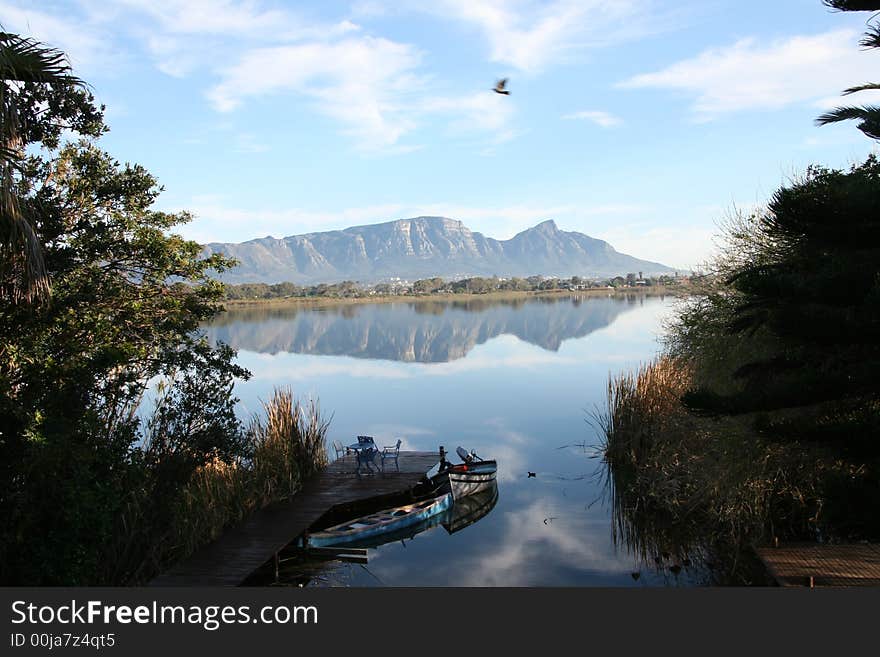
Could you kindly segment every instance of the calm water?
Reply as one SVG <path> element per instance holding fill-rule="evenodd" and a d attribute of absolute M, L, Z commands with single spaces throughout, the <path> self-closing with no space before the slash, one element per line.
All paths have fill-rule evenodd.
<path fill-rule="evenodd" d="M 451 452 L 458 444 L 498 461 L 499 497 L 494 509 L 478 522 L 452 535 L 439 526 L 408 540 L 370 549 L 368 567 L 345 564 L 315 583 L 360 586 L 566 586 L 619 586 L 686 585 L 694 575 L 685 571 L 673 576 L 666 568 L 647 568 L 612 542 L 610 505 L 595 450 L 601 438 L 589 421 L 590 412 L 603 407 L 608 374 L 632 368 L 656 355 L 663 320 L 669 316 L 674 301 L 667 297 L 594 297 L 538 297 L 527 300 L 366 304 L 307 309 L 299 306 L 231 310 L 208 327 L 209 336 L 239 349 L 239 362 L 253 372 L 253 378 L 237 388 L 243 415 L 254 414 L 276 386 L 291 386 L 298 396 L 317 398 L 325 414 L 332 415 L 328 439 L 351 443 L 357 434 L 371 434 L 383 445 L 402 437 L 402 449 L 434 451 L 442 444 Z"/>

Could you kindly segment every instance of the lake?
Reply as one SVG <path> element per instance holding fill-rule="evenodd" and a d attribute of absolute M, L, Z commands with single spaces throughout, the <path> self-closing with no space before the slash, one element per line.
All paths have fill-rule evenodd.
<path fill-rule="evenodd" d="M 324 415 L 332 416 L 327 440 L 350 444 L 358 434 L 371 434 L 381 446 L 403 439 L 402 449 L 436 451 L 441 444 L 452 454 L 458 445 L 498 461 L 498 501 L 480 521 L 452 534 L 438 526 L 405 540 L 370 549 L 368 565 L 344 564 L 329 568 L 325 576 L 308 579 L 311 585 L 375 586 L 629 586 L 690 585 L 700 577 L 686 568 L 674 575 L 666 566 L 647 567 L 612 540 L 610 497 L 598 449 L 602 439 L 590 416 L 604 407 L 608 375 L 637 367 L 657 354 L 663 322 L 672 313 L 674 298 L 642 295 L 555 295 L 498 300 L 471 296 L 465 300 L 351 304 L 315 307 L 294 304 L 235 307 L 206 327 L 209 338 L 226 342 L 239 351 L 239 361 L 254 377 L 236 388 L 243 418 L 258 412 L 277 386 L 290 386 L 299 397 L 318 399 Z"/>

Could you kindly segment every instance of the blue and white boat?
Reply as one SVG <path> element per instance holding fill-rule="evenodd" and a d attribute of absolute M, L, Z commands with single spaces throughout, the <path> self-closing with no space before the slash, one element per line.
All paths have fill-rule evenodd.
<path fill-rule="evenodd" d="M 444 513 L 452 506 L 453 500 L 452 494 L 447 492 L 441 495 L 404 505 L 383 510 L 341 523 L 316 532 L 307 534 L 304 539 L 304 547 L 326 547 L 344 545 L 353 545 L 372 542 L 376 537 L 397 532 L 426 521 L 431 518 Z"/>

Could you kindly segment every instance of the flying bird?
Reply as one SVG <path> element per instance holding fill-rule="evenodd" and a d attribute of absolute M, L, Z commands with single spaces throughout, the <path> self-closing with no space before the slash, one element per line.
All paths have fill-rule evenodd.
<path fill-rule="evenodd" d="M 496 84 L 495 88 L 492 90 L 497 93 L 505 95 L 509 95 L 511 93 L 505 89 L 508 79 L 504 78 L 499 80 Z"/>
<path fill-rule="evenodd" d="M 526 478 L 531 478 L 536 477 L 536 473 L 529 471 L 527 473 L 528 477 Z"/>

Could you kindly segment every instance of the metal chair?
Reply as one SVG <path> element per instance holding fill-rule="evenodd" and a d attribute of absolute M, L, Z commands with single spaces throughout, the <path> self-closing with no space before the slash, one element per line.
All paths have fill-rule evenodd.
<path fill-rule="evenodd" d="M 393 460 L 399 472 L 399 457 L 400 447 L 402 443 L 402 439 L 398 439 L 396 445 L 392 446 L 385 446 L 380 455 L 382 468 L 383 472 L 385 468 L 385 460 Z"/>
<path fill-rule="evenodd" d="M 360 474 L 362 464 L 367 467 L 368 472 L 372 473 L 372 466 L 375 465 L 375 458 L 377 453 L 378 453 L 376 449 L 372 447 L 365 447 L 357 451 L 356 460 L 356 473 Z"/>
<path fill-rule="evenodd" d="M 351 453 L 351 448 L 342 445 L 341 441 L 337 440 L 333 440 L 332 445 L 336 454 L 336 459 L 342 458 L 344 456 Z"/>

